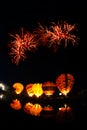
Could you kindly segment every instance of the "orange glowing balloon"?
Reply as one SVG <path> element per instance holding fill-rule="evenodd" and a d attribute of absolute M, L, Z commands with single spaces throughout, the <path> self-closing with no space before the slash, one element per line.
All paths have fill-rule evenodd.
<path fill-rule="evenodd" d="M 23 84 L 19 83 L 14 83 L 13 86 L 14 90 L 15 88 L 15 93 L 18 94 L 20 94 L 24 89 L 24 88 Z"/>
<path fill-rule="evenodd" d="M 34 94 L 36 97 L 40 97 L 43 93 L 42 84 L 40 83 L 35 83 L 32 87 L 33 92 L 34 90 Z"/>
<path fill-rule="evenodd" d="M 34 94 L 37 98 L 38 97 L 41 96 L 43 93 L 42 84 L 38 83 L 33 83 L 35 84 L 30 84 L 26 85 L 26 91 L 31 98 Z"/>
<path fill-rule="evenodd" d="M 21 103 L 18 99 L 14 99 L 12 102 L 11 104 L 10 102 L 10 105 L 12 108 L 16 110 L 20 110 L 22 107 Z"/>
<path fill-rule="evenodd" d="M 46 82 L 44 82 L 43 85 L 43 90 L 45 95 L 50 96 L 54 94 L 56 86 L 56 84 L 52 82 L 48 81 Z"/>
<path fill-rule="evenodd" d="M 58 88 L 62 94 L 67 95 L 71 90 L 74 85 L 75 81 L 74 77 L 70 74 L 61 74 L 61 75 L 57 77 L 56 82 L 56 84 Z"/>
<path fill-rule="evenodd" d="M 34 95 L 34 91 L 32 89 L 33 84 L 31 83 L 27 85 L 26 86 L 26 91 L 29 97 L 32 97 Z"/>

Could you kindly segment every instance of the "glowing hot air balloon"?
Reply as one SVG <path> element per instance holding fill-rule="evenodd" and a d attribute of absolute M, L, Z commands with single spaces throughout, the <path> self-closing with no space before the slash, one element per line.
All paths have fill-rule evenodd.
<path fill-rule="evenodd" d="M 43 93 L 42 84 L 38 83 L 35 83 L 32 87 L 33 92 L 34 90 L 34 94 L 36 97 L 40 97 Z"/>
<path fill-rule="evenodd" d="M 28 84 L 26 87 L 26 91 L 31 98 L 34 94 L 36 97 L 40 97 L 43 93 L 42 84 L 38 83 L 33 83 L 35 84 Z"/>
<path fill-rule="evenodd" d="M 44 94 L 48 96 L 50 96 L 54 94 L 56 86 L 56 84 L 52 82 L 48 81 L 46 82 L 44 82 L 43 85 Z"/>
<path fill-rule="evenodd" d="M 67 95 L 71 90 L 74 85 L 75 80 L 73 76 L 71 74 L 67 73 L 68 74 L 61 74 L 61 75 L 57 77 L 56 82 L 56 84 L 58 88 L 62 94 Z"/>
<path fill-rule="evenodd" d="M 14 90 L 15 88 L 15 93 L 18 94 L 20 94 L 24 89 L 24 88 L 23 84 L 19 83 L 14 83 L 13 86 Z"/>
<path fill-rule="evenodd" d="M 31 83 L 29 84 L 27 84 L 26 87 L 26 91 L 29 97 L 32 97 L 34 95 L 34 91 L 32 89 L 33 84 Z"/>

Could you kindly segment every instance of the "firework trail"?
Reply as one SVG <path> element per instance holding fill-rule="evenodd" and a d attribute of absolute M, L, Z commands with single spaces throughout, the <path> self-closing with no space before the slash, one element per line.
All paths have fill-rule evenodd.
<path fill-rule="evenodd" d="M 28 32 L 24 34 L 23 32 L 23 28 L 21 28 L 21 36 L 17 34 L 13 35 L 11 34 L 9 35 L 15 39 L 13 41 L 9 43 L 10 51 L 9 55 L 10 55 L 12 59 L 12 63 L 16 64 L 17 65 L 18 65 L 20 61 L 25 60 L 26 57 L 27 59 L 26 53 L 24 52 L 28 51 L 32 51 L 32 49 L 36 49 L 37 47 L 36 43 L 34 41 L 34 36 L 30 33 Z"/>
<path fill-rule="evenodd" d="M 47 43 L 48 41 L 49 43 L 49 38 L 51 35 L 51 34 L 47 27 L 43 27 L 39 22 L 39 27 L 34 31 L 36 42 L 39 44 L 37 45 L 43 44 L 43 45 Z"/>

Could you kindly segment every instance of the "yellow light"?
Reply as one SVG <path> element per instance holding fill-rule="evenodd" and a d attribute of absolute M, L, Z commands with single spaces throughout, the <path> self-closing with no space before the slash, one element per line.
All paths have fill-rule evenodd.
<path fill-rule="evenodd" d="M 38 83 L 36 83 L 32 86 L 32 90 L 33 90 L 36 97 L 38 97 L 42 95 L 43 93 L 42 84 Z"/>

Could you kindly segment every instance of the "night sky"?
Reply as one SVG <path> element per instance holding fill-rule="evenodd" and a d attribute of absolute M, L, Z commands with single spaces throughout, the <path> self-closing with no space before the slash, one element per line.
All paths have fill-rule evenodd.
<path fill-rule="evenodd" d="M 43 1 L 41 0 L 41 2 L 32 0 L 30 3 L 25 1 L 20 3 L 14 2 L 1 3 L 0 6 L 0 81 L 5 83 L 9 86 L 13 84 L 15 82 L 20 82 L 24 84 L 25 85 L 32 82 L 32 83 L 39 82 L 52 81 L 56 82 L 55 81 L 58 75 L 62 73 L 70 73 L 75 77 L 76 81 L 76 85 L 81 87 L 82 88 L 86 88 L 87 74 L 87 70 L 86 55 L 87 50 L 86 27 L 86 22 L 87 24 L 86 15 L 86 4 L 83 2 L 74 0 L 63 2 L 65 1 L 58 2 L 58 0 L 49 1 L 51 0 Z M 55 54 L 52 49 L 48 49 L 44 47 L 40 47 L 37 51 L 29 53 L 28 58 L 23 61 L 17 66 L 11 62 L 11 59 L 8 54 L 9 49 L 8 49 L 7 45 L 10 39 L 9 34 L 10 33 L 18 33 L 18 31 L 22 26 L 26 30 L 32 31 L 38 27 L 38 22 L 39 22 L 43 25 L 49 26 L 52 21 L 56 23 L 60 20 L 64 20 L 71 24 L 78 24 L 78 35 L 80 39 L 77 46 L 70 46 L 66 48 L 65 49 L 62 45 Z"/>

